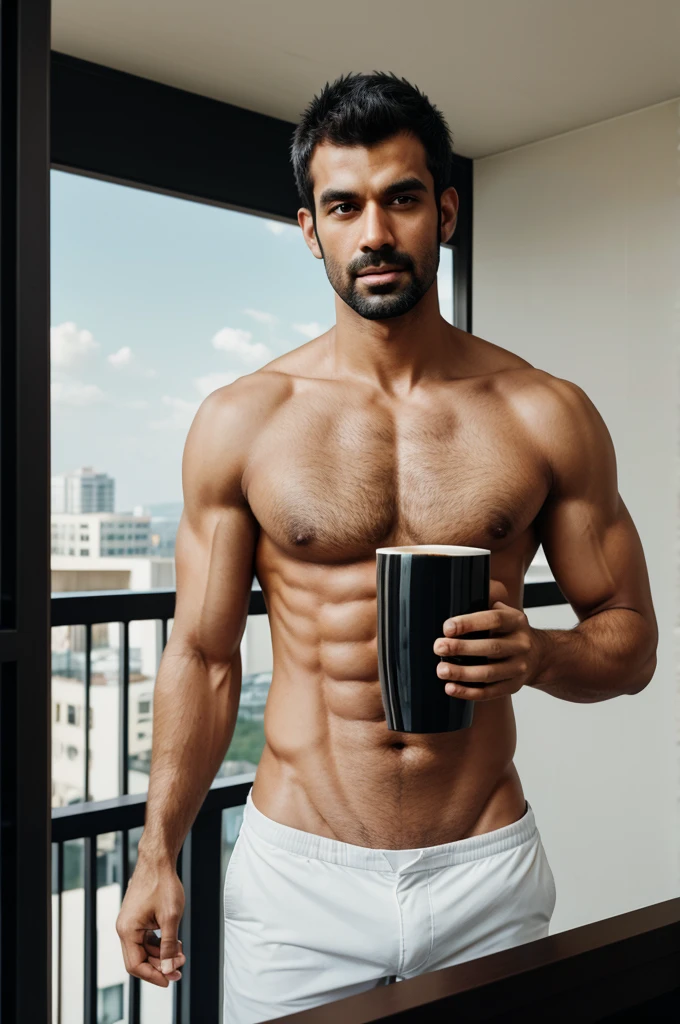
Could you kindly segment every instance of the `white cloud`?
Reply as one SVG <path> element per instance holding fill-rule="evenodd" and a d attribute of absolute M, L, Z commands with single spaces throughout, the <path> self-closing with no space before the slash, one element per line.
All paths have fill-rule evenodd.
<path fill-rule="evenodd" d="M 235 372 L 213 372 L 194 379 L 194 385 L 203 397 L 205 397 L 212 392 L 221 387 L 231 383 L 241 375 Z"/>
<path fill-rule="evenodd" d="M 245 363 L 256 363 L 266 360 L 271 354 L 267 346 L 262 343 L 251 342 L 252 333 L 241 329 L 226 327 L 217 332 L 212 339 L 212 345 L 216 348 L 236 355 Z"/>
<path fill-rule="evenodd" d="M 308 323 L 302 323 L 292 324 L 293 328 L 307 338 L 312 339 L 327 331 L 326 327 L 317 322 L 310 322 Z"/>
<path fill-rule="evenodd" d="M 100 344 L 95 341 L 91 332 L 85 329 L 78 329 L 76 323 L 68 321 L 50 328 L 51 360 L 53 365 L 59 367 L 71 366 L 80 361 L 90 352 L 98 348 Z"/>
<path fill-rule="evenodd" d="M 294 226 L 279 221 L 271 220 L 266 220 L 265 223 L 266 228 L 274 235 L 280 235 L 289 231 L 295 230 Z"/>
<path fill-rule="evenodd" d="M 147 378 L 158 378 L 158 371 L 153 368 L 145 368 L 139 365 L 137 360 L 133 355 L 130 346 L 123 346 L 116 352 L 107 356 L 107 360 L 114 368 L 128 367 L 135 376 Z"/>
<path fill-rule="evenodd" d="M 107 360 L 112 366 L 117 367 L 129 364 L 132 358 L 131 348 L 128 346 L 123 346 L 116 352 L 107 356 Z"/>
<path fill-rule="evenodd" d="M 142 399 L 134 399 L 128 400 L 125 404 L 132 409 L 146 409 L 150 407 L 150 402 L 146 400 Z"/>
<path fill-rule="evenodd" d="M 278 322 L 278 318 L 274 314 L 263 311 L 251 309 L 245 309 L 242 311 L 257 321 L 272 326 Z"/>
<path fill-rule="evenodd" d="M 52 380 L 51 385 L 51 396 L 52 402 L 66 405 L 77 406 L 90 405 L 104 400 L 105 394 L 99 387 L 93 384 L 88 384 L 78 381 L 77 380 Z"/>
<path fill-rule="evenodd" d="M 162 403 L 170 408 L 170 415 L 164 419 L 149 421 L 149 427 L 154 430 L 173 430 L 177 429 L 188 430 L 200 405 L 200 401 L 188 401 L 184 399 L 163 395 Z"/>

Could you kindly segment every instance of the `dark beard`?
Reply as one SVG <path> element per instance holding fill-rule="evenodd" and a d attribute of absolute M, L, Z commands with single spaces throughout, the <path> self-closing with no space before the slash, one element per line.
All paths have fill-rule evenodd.
<path fill-rule="evenodd" d="M 404 268 L 408 276 L 408 282 L 405 286 L 398 283 L 388 282 L 371 286 L 370 294 L 358 292 L 355 273 L 348 272 L 338 264 L 326 258 L 317 234 L 317 241 L 321 251 L 328 280 L 335 291 L 345 303 L 364 319 L 379 320 L 402 316 L 411 311 L 435 281 L 440 260 L 439 237 L 436 244 L 423 260 L 417 273 L 409 256 L 391 251 L 381 251 L 375 261 Z M 359 269 L 364 269 L 371 264 L 363 263 Z"/>

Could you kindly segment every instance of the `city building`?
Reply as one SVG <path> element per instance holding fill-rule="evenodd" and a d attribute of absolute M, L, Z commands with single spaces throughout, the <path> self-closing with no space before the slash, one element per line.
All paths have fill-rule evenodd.
<path fill-rule="evenodd" d="M 64 512 L 51 514 L 51 554 L 55 555 L 92 558 L 112 556 L 148 556 L 151 552 L 151 517 L 124 513 L 105 512 L 81 513 Z"/>
<path fill-rule="evenodd" d="M 150 532 L 151 554 L 166 557 L 174 557 L 176 535 L 183 509 L 183 502 L 164 502 L 148 504 L 144 506 L 135 506 L 133 510 L 134 514 L 140 516 L 150 516 L 151 523 Z"/>
<path fill-rule="evenodd" d="M 53 513 L 71 513 L 114 512 L 115 480 L 105 473 L 97 473 L 92 467 L 86 466 L 72 472 L 51 476 L 51 507 Z"/>

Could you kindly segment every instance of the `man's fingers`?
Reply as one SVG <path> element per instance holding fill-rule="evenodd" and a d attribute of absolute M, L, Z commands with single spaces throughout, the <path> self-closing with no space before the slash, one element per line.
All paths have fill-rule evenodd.
<path fill-rule="evenodd" d="M 500 581 L 491 579 L 489 585 L 489 607 L 492 607 L 495 602 L 500 601 L 506 603 L 509 598 L 509 594 L 505 585 Z"/>
<path fill-rule="evenodd" d="M 129 973 L 143 980 L 151 983 L 160 987 L 168 987 L 170 981 L 179 979 L 165 975 L 158 970 L 147 961 L 143 961 L 137 968 L 129 971 Z"/>
<path fill-rule="evenodd" d="M 184 954 L 180 954 L 171 959 L 172 966 L 174 970 L 182 968 L 186 962 L 186 957 Z M 150 963 L 160 971 L 162 962 L 159 956 L 149 955 L 148 962 Z"/>
<path fill-rule="evenodd" d="M 156 935 L 154 931 L 147 930 L 144 935 L 143 944 L 146 951 L 149 956 L 153 956 L 160 959 L 161 936 Z M 182 940 L 177 939 L 177 945 L 179 954 L 183 954 L 183 949 Z M 175 956 L 179 955 L 175 953 Z"/>
<path fill-rule="evenodd" d="M 185 963 L 186 959 L 184 956 L 177 958 L 173 958 L 173 964 L 176 969 L 164 974 L 161 970 L 161 961 L 158 957 L 150 956 L 149 958 L 149 962 L 155 970 L 159 972 L 169 981 L 176 981 L 180 980 L 182 976 L 179 968 Z"/>
<path fill-rule="evenodd" d="M 161 962 L 161 969 L 164 974 L 168 974 L 172 972 L 174 966 L 172 960 L 181 953 L 181 948 L 177 934 L 179 923 L 179 915 L 175 914 L 168 914 L 159 920 L 161 931 L 161 938 L 159 955 Z"/>
<path fill-rule="evenodd" d="M 126 970 L 129 974 L 162 987 L 168 987 L 168 978 L 148 962 L 147 953 L 142 943 L 135 941 L 124 934 L 121 937 L 122 951 Z"/>

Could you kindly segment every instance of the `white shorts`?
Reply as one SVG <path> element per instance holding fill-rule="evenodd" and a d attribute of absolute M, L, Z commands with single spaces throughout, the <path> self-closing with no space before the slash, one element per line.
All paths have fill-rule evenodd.
<path fill-rule="evenodd" d="M 223 1024 L 254 1024 L 353 995 L 395 979 L 399 981 L 547 936 L 556 896 L 554 880 L 529 803 L 523 817 L 510 825 L 476 836 L 421 849 L 389 850 L 363 847 L 315 835 L 273 821 L 257 810 L 248 792 L 243 822 L 227 869 L 224 888 L 224 989 Z"/>

